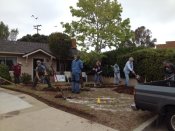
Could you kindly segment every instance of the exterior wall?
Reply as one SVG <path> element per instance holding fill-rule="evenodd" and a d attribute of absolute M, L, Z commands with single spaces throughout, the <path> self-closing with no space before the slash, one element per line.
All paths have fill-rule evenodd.
<path fill-rule="evenodd" d="M 22 68 L 22 72 L 25 73 L 23 72 L 28 73 L 32 76 L 33 79 L 33 60 L 36 59 L 44 59 L 44 63 L 45 62 L 49 65 L 51 65 L 52 61 L 53 63 L 53 69 L 56 70 L 56 61 L 55 60 L 51 60 L 51 57 L 48 56 L 43 53 L 36 53 L 34 54 L 29 56 L 28 58 L 29 59 L 20 57 L 19 56 L 18 61 L 21 61 L 23 65 Z"/>
<path fill-rule="evenodd" d="M 53 68 L 56 72 L 56 64 L 57 64 L 55 60 L 51 60 L 51 59 L 52 58 L 47 55 L 43 53 L 37 52 L 39 53 L 35 53 L 35 54 L 29 56 L 27 60 L 27 58 L 24 58 L 20 55 L 16 55 L 10 54 L 6 55 L 8 54 L 0 54 L 0 56 L 5 57 L 17 57 L 17 62 L 21 62 L 22 63 L 21 72 L 23 73 L 27 73 L 31 75 L 33 79 L 33 59 L 44 59 L 44 63 L 45 61 L 48 65 L 52 65 L 50 64 L 53 63 Z"/>

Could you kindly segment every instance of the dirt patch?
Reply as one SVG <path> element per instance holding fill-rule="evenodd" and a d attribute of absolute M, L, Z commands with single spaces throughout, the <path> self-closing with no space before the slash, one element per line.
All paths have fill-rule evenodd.
<path fill-rule="evenodd" d="M 54 107 L 74 114 L 88 119 L 92 122 L 97 122 L 121 131 L 128 131 L 132 130 L 148 119 L 154 115 L 149 112 L 137 111 L 136 112 L 131 110 L 130 106 L 134 101 L 133 95 L 131 95 L 120 93 L 112 90 L 115 88 L 92 88 L 91 87 L 89 91 L 83 91 L 82 90 L 80 94 L 72 94 L 70 90 L 66 89 L 65 91 L 64 89 L 64 96 L 68 99 L 56 98 L 55 97 L 58 93 L 55 91 L 42 91 L 42 89 L 45 85 L 43 87 L 39 86 L 39 91 L 32 90 L 30 87 L 16 87 L 7 85 L 2 87 L 10 89 L 17 91 L 23 92 L 32 96 L 44 102 L 49 105 Z"/>
<path fill-rule="evenodd" d="M 132 86 L 127 86 L 127 87 L 124 85 L 119 85 L 118 87 L 113 90 L 119 93 L 123 93 L 133 95 L 134 93 L 134 87 Z"/>

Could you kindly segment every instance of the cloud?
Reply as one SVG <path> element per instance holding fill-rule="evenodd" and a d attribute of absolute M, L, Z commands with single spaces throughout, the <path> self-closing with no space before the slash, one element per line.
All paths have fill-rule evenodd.
<path fill-rule="evenodd" d="M 140 26 L 144 26 L 152 31 L 152 34 L 153 38 L 157 38 L 158 42 L 156 43 L 165 43 L 165 41 L 173 40 L 175 32 L 172 30 L 173 24 L 175 21 L 175 1 L 173 0 L 120 0 L 118 1 L 122 4 L 123 10 L 122 17 L 125 18 L 130 18 L 131 24 L 132 29 L 134 30 Z"/>
<path fill-rule="evenodd" d="M 37 31 L 33 29 L 33 25 L 40 24 L 42 25 L 40 33 L 48 35 L 53 32 L 57 31 L 62 32 L 63 30 L 59 22 L 71 22 L 72 18 L 70 11 L 69 6 L 75 7 L 78 0 L 1 0 L 0 9 L 0 21 L 2 21 L 9 26 L 10 29 L 15 28 L 19 28 L 19 38 L 27 34 L 33 34 Z M 130 18 L 131 26 L 133 30 L 140 26 L 144 26 L 149 29 L 153 32 L 153 37 L 158 38 L 158 43 L 162 43 L 169 40 L 173 40 L 174 35 L 175 33 L 173 29 L 175 20 L 175 0 L 118 0 L 121 2 L 123 9 L 122 18 Z M 30 16 L 34 15 L 39 18 L 36 20 Z"/>
<path fill-rule="evenodd" d="M 56 25 L 57 25 L 61 31 L 61 27 L 60 22 L 65 21 L 67 21 L 66 22 L 71 20 L 71 15 L 69 10 L 69 6 L 71 5 L 75 5 L 75 0 L 27 0 L 17 0 L 13 1 L 9 0 L 1 0 L 0 9 L 0 21 L 2 21 L 6 24 L 11 28 L 18 28 L 19 30 L 19 36 L 21 37 L 24 35 L 34 33 L 37 31 L 33 30 L 33 25 L 41 24 L 42 25 L 41 30 L 42 28 L 41 33 L 46 34 L 48 34 L 55 29 L 51 29 Z M 33 15 L 38 18 L 37 20 L 30 16 Z"/>
<path fill-rule="evenodd" d="M 123 11 L 126 18 L 126 14 L 129 17 L 136 18 L 140 18 L 152 20 L 153 22 L 158 21 L 167 22 L 173 20 L 175 16 L 175 1 L 173 0 L 127 0 L 129 1 L 124 0 L 120 0 L 121 3 L 123 7 Z"/>

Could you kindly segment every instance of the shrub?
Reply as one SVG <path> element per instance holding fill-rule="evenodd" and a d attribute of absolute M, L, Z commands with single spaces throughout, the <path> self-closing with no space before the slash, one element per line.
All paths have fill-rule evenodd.
<path fill-rule="evenodd" d="M 103 73 L 101 73 L 105 76 L 113 76 L 113 70 L 111 66 L 109 65 L 113 65 L 116 63 L 119 65 L 120 69 L 121 77 L 124 77 L 123 69 L 128 59 L 132 56 L 134 59 L 134 69 L 136 73 L 137 73 L 148 81 L 162 80 L 164 78 L 163 75 L 163 66 L 162 62 L 165 60 L 172 62 L 174 65 L 175 63 L 175 50 L 173 49 L 161 49 L 145 48 L 141 47 L 137 48 L 135 47 L 131 47 L 133 48 L 120 48 L 117 50 L 116 50 L 105 52 L 102 54 L 99 55 L 104 56 L 106 57 L 101 57 L 102 61 Z M 91 69 L 94 62 L 99 56 L 94 53 L 91 53 L 91 55 L 89 54 L 85 54 L 84 55 L 86 62 L 85 61 L 86 68 Z M 91 56 L 89 57 L 88 55 L 89 55 Z"/>
<path fill-rule="evenodd" d="M 21 80 L 22 83 L 25 84 L 29 84 L 31 81 L 31 75 L 27 73 L 22 73 Z"/>
<path fill-rule="evenodd" d="M 119 49 L 106 52 L 103 53 L 103 55 L 107 57 L 102 57 L 104 58 L 102 59 L 103 75 L 106 76 L 113 76 L 114 72 L 113 74 L 113 68 L 110 66 L 113 65 L 117 62 L 118 64 L 118 57 L 126 54 L 134 52 L 138 50 L 142 50 L 144 48 L 142 47 L 130 47 L 128 48 L 119 48 Z M 123 64 L 119 64 L 119 66 L 122 73 L 123 69 L 123 68 L 125 63 L 121 63 Z"/>
<path fill-rule="evenodd" d="M 92 51 L 88 53 L 86 52 L 81 52 L 80 54 L 80 58 L 84 63 L 84 69 L 82 70 L 86 71 L 87 74 L 93 74 L 92 68 L 95 66 L 97 60 L 101 60 L 100 61 L 106 56 L 104 54 L 93 51 Z"/>
<path fill-rule="evenodd" d="M 8 66 L 7 66 L 4 64 L 0 64 L 0 75 L 3 79 L 4 78 L 8 80 L 12 80 L 11 79 Z"/>
<path fill-rule="evenodd" d="M 141 76 L 145 78 L 146 78 L 147 81 L 152 81 L 159 80 L 163 79 L 163 66 L 162 62 L 165 60 L 167 60 L 175 64 L 175 50 L 169 49 L 143 49 L 130 53 L 126 53 L 128 54 L 122 55 L 117 57 L 117 63 L 123 68 L 129 57 L 132 56 L 134 59 L 134 68 L 135 72 L 139 74 Z M 121 71 L 122 75 L 123 77 L 123 71 Z"/>

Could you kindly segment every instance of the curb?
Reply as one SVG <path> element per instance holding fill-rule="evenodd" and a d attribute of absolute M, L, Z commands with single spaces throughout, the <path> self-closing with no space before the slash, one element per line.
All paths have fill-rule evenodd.
<path fill-rule="evenodd" d="M 142 131 L 147 127 L 151 125 L 157 118 L 158 116 L 157 115 L 149 119 L 145 122 L 143 123 L 139 126 L 132 131 Z"/>

